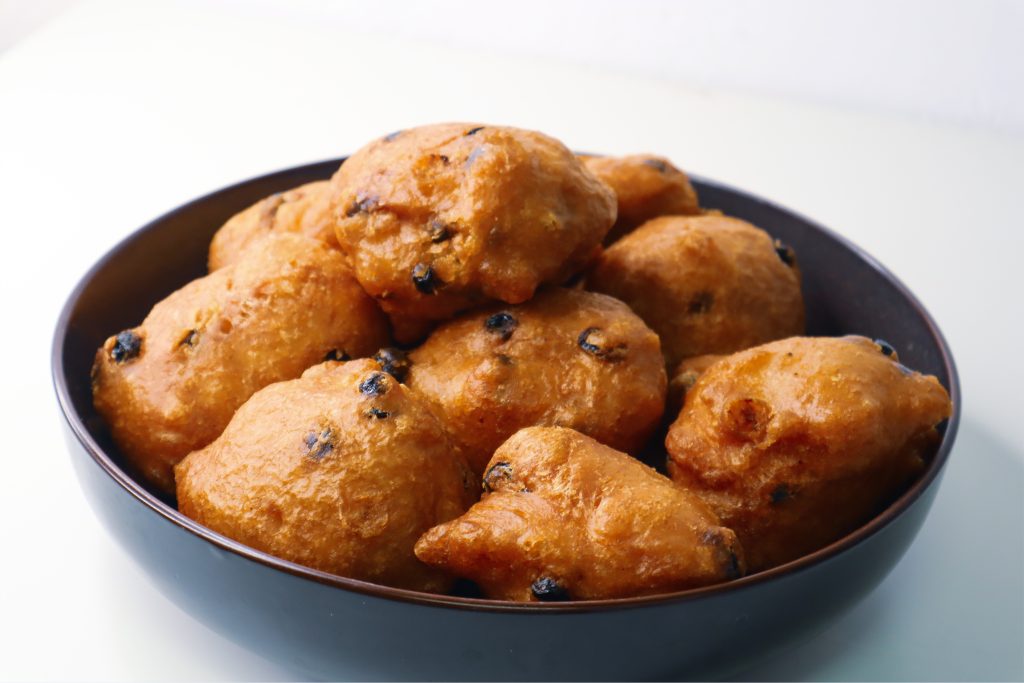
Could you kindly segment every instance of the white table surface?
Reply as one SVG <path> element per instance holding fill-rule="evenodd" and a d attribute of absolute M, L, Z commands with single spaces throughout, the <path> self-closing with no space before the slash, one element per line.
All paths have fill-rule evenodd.
<path fill-rule="evenodd" d="M 897 273 L 917 293 L 946 333 L 958 361 L 966 398 L 961 433 L 932 514 L 909 553 L 875 593 L 830 628 L 745 674 L 752 679 L 1020 679 L 1024 674 L 1024 453 L 1021 434 L 1022 373 L 1024 139 L 695 88 L 567 64 L 521 59 L 359 33 L 234 4 L 110 2 L 84 2 L 0 56 L 0 210 L 4 372 L 0 379 L 5 461 L 0 499 L 0 679 L 155 680 L 159 679 L 270 680 L 296 676 L 208 630 L 163 597 L 100 526 L 77 487 L 62 440 L 48 369 L 50 337 L 59 308 L 81 274 L 116 241 L 146 221 L 199 194 L 256 174 L 352 151 L 377 134 L 420 123 L 450 119 L 506 123 L 545 130 L 574 148 L 615 153 L 657 150 L 690 170 L 768 196 L 846 234 Z"/>

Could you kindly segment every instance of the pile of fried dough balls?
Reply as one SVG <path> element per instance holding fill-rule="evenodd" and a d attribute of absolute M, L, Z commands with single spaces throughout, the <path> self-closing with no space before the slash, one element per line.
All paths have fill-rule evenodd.
<path fill-rule="evenodd" d="M 952 405 L 939 381 L 903 367 L 889 344 L 860 337 L 804 338 L 804 309 L 797 255 L 757 226 L 701 207 L 687 176 L 661 156 L 578 157 L 551 136 L 508 127 L 442 123 L 393 133 L 360 149 L 329 179 L 270 196 L 230 219 L 215 235 L 209 250 L 210 272 L 158 302 L 140 325 L 109 338 L 95 355 L 93 400 L 129 466 L 156 488 L 175 495 L 182 513 L 221 534 L 284 559 L 337 575 L 418 591 L 449 592 L 458 578 L 487 598 L 520 601 L 608 599 L 662 593 L 724 582 L 792 560 L 835 541 L 877 514 L 920 474 Z M 666 458 L 668 477 L 641 461 Z"/>

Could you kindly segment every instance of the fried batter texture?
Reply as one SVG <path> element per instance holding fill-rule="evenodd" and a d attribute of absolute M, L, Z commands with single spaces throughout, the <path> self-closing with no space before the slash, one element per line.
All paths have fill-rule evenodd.
<path fill-rule="evenodd" d="M 459 518 L 430 530 L 416 543 L 415 554 L 425 562 L 476 582 L 487 597 L 520 601 L 582 600 L 626 597 L 662 593 L 725 581 L 743 574 L 743 555 L 732 531 L 721 526 L 712 512 L 696 497 L 633 458 L 568 428 L 535 427 L 518 431 L 495 453 L 484 478 L 484 497 Z"/>
<path fill-rule="evenodd" d="M 615 200 L 608 188 L 594 177 L 561 143 L 540 133 L 506 127 L 450 123 L 413 128 L 384 137 L 358 151 L 342 165 L 331 181 L 339 244 L 349 257 L 358 280 L 390 316 L 399 342 L 420 340 L 433 323 L 451 318 L 456 313 L 493 300 L 516 304 L 528 300 L 542 283 L 561 283 L 589 264 L 615 219 Z"/>
<path fill-rule="evenodd" d="M 792 250 L 774 242 L 765 232 L 739 219 L 710 214 L 690 217 L 665 217 L 653 219 L 611 246 L 603 253 L 586 280 L 586 289 L 605 293 L 624 301 L 659 335 L 668 366 L 675 367 L 682 359 L 697 355 L 730 353 L 780 338 L 802 334 L 804 327 L 804 310 L 799 273 Z"/>
<path fill-rule="evenodd" d="M 935 377 L 914 373 L 900 364 L 892 347 L 860 337 L 835 338 L 789 338 L 747 350 L 715 362 L 696 381 L 666 439 L 669 473 L 677 483 L 701 496 L 742 541 L 750 570 L 762 570 L 810 553 L 845 535 L 874 516 L 918 475 L 938 437 L 936 426 L 951 414 L 950 398 Z"/>
<path fill-rule="evenodd" d="M 267 197 L 230 218 L 215 234 L 210 246 L 208 261 L 211 272 L 239 260 L 252 245 L 267 235 L 286 232 L 300 233 L 337 248 L 337 242 L 334 232 L 334 221 L 330 206 L 327 181 L 317 181 Z"/>
<path fill-rule="evenodd" d="M 657 336 L 621 302 L 604 295 L 560 288 L 543 291 L 529 303 L 470 314 L 441 326 L 411 355 L 407 383 L 431 402 L 467 455 L 468 462 L 480 474 L 496 448 L 520 428 L 536 425 L 569 426 L 617 449 L 636 453 L 658 425 L 663 409 L 667 381 Z"/>
<path fill-rule="evenodd" d="M 335 357 L 365 357 L 387 342 L 387 321 L 374 303 L 359 287 L 340 253 L 308 237 L 288 233 L 269 237 L 253 247 L 242 260 L 192 282 L 155 305 L 141 325 L 109 338 L 97 352 L 93 369 L 93 399 L 122 453 L 150 482 L 167 491 L 173 490 L 171 467 L 190 452 L 209 443 L 220 434 L 237 408 L 259 389 L 275 381 L 294 378 L 329 354 Z"/>
<path fill-rule="evenodd" d="M 585 156 L 580 157 L 586 167 L 614 191 L 617 201 L 617 220 L 605 239 L 605 244 L 611 244 L 652 218 L 671 215 L 693 215 L 701 213 L 697 195 L 686 174 L 664 157 L 646 154 L 619 157 Z"/>
<path fill-rule="evenodd" d="M 175 469 L 180 510 L 194 520 L 233 539 L 285 559 L 337 575 L 417 590 L 444 591 L 450 583 L 443 573 L 416 560 L 412 546 L 426 529 L 460 515 L 470 503 L 466 468 L 447 439 L 443 427 L 424 402 L 386 373 L 373 361 L 366 359 L 342 363 L 330 362 L 311 368 L 299 379 L 273 384 L 256 393 L 239 409 L 221 436 L 208 446 L 187 456 Z"/>

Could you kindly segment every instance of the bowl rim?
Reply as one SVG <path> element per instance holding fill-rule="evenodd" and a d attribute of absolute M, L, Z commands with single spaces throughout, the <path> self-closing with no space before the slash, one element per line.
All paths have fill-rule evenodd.
<path fill-rule="evenodd" d="M 957 433 L 961 412 L 961 389 L 958 373 L 947 341 L 931 315 L 914 294 L 879 261 L 845 237 L 794 211 L 752 193 L 697 175 L 688 175 L 695 184 L 741 195 L 770 209 L 788 215 L 840 244 L 866 263 L 901 294 L 922 318 L 938 346 L 948 377 L 952 411 L 938 449 L 919 479 L 888 507 L 865 524 L 823 548 L 781 565 L 725 583 L 673 592 L 637 597 L 550 603 L 497 600 L 436 594 L 387 586 L 340 576 L 296 564 L 240 543 L 193 521 L 145 489 L 114 462 L 91 436 L 71 400 L 63 359 L 63 354 L 71 315 L 85 289 L 94 278 L 129 245 L 153 227 L 181 212 L 252 183 L 337 167 L 348 157 L 341 157 L 296 166 L 252 177 L 207 193 L 163 214 L 127 235 L 106 252 L 79 280 L 61 310 L 54 333 L 51 354 L 52 380 L 61 412 L 69 428 L 96 465 L 138 502 L 178 528 L 239 557 L 300 578 L 333 587 L 379 598 L 429 606 L 474 611 L 530 613 L 575 613 L 658 606 L 707 598 L 724 593 L 741 591 L 776 579 L 801 573 L 828 561 L 860 544 L 881 531 L 912 506 L 935 481 L 947 462 Z"/>

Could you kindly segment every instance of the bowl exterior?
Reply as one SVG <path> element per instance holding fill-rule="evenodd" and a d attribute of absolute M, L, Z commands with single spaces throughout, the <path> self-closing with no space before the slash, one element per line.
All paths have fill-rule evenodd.
<path fill-rule="evenodd" d="M 207 196 L 157 220 L 122 243 L 87 275 L 68 303 L 54 339 L 54 376 L 71 460 L 90 503 L 105 526 L 168 598 L 214 629 L 251 650 L 311 677 L 334 679 L 543 679 L 590 680 L 720 676 L 746 667 L 773 650 L 814 632 L 868 594 L 896 564 L 916 535 L 934 499 L 955 433 L 960 401 L 956 373 L 941 335 L 916 300 L 875 262 L 838 237 L 775 205 L 707 181 L 696 180 L 703 203 L 756 223 L 795 246 L 803 267 L 809 331 L 815 334 L 857 333 L 887 337 L 908 365 L 938 375 L 954 396 L 955 411 L 938 454 L 924 478 L 877 520 L 850 537 L 796 563 L 722 587 L 618 604 L 547 609 L 452 601 L 403 599 L 383 591 L 351 590 L 332 581 L 237 548 L 184 519 L 151 492 L 147 492 L 121 467 L 108 435 L 91 409 L 87 372 L 93 351 L 107 334 L 139 320 L 152 302 L 204 270 L 206 245 L 213 230 L 231 214 L 266 194 L 331 174 L 338 160 L 264 176 Z"/>

